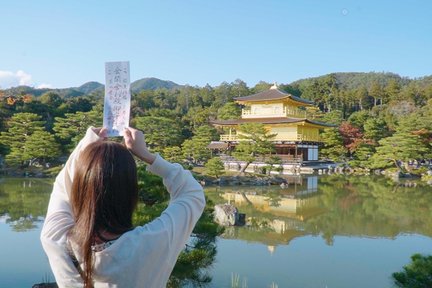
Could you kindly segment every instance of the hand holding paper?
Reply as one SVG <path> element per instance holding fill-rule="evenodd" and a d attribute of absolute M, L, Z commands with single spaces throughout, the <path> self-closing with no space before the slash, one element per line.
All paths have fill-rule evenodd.
<path fill-rule="evenodd" d="M 146 144 L 143 132 L 139 130 L 129 127 L 130 128 L 125 128 L 124 135 L 125 144 L 128 149 L 135 155 L 142 160 L 148 163 L 148 164 L 152 164 L 155 160 L 156 156 L 149 151 Z"/>

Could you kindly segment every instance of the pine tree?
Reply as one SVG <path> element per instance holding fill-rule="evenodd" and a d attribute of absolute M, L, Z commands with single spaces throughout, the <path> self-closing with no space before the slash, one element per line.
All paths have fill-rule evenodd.
<path fill-rule="evenodd" d="M 56 133 L 56 137 L 60 139 L 62 144 L 70 150 L 74 148 L 83 137 L 90 126 L 98 127 L 102 126 L 102 110 L 98 107 L 92 110 L 87 112 L 83 112 L 79 111 L 75 113 L 66 113 L 64 117 L 55 117 L 55 121 L 53 129 Z"/>
<path fill-rule="evenodd" d="M 341 134 L 337 128 L 329 128 L 324 130 L 320 135 L 321 138 L 324 143 L 324 147 L 320 150 L 321 158 L 326 158 L 330 160 L 336 161 L 340 161 L 344 160 L 347 152 L 343 144 L 343 140 Z"/>
<path fill-rule="evenodd" d="M 182 128 L 179 122 L 173 119 L 164 117 L 148 116 L 142 117 L 136 117 L 134 120 L 137 129 L 141 130 L 144 132 L 148 146 L 154 151 L 160 152 L 165 148 L 171 146 L 176 146 L 180 144 L 183 138 L 182 133 Z"/>
<path fill-rule="evenodd" d="M 31 113 L 16 113 L 8 122 L 7 120 L 8 131 L 1 133 L 0 142 L 9 149 L 9 153 L 6 156 L 6 161 L 9 165 L 25 167 L 26 166 L 31 165 L 38 159 L 43 161 L 59 156 L 58 147 L 53 138 L 48 132 L 44 131 L 44 123 L 39 115 Z M 40 153 L 41 146 L 47 146 L 44 153 Z"/>
<path fill-rule="evenodd" d="M 42 163 L 39 164 L 45 164 L 48 160 L 57 158 L 61 154 L 61 150 L 59 144 L 55 140 L 53 135 L 46 131 L 36 131 L 26 140 L 25 154 L 24 152 L 23 158 L 30 161 L 30 166 L 33 162 L 38 160 Z"/>
<path fill-rule="evenodd" d="M 425 155 L 429 152 L 430 148 L 423 144 L 419 136 L 406 131 L 398 131 L 391 136 L 384 138 L 379 141 L 379 145 L 376 149 L 376 153 L 371 158 L 371 168 L 382 168 L 397 167 L 403 170 L 402 164 L 406 164 L 410 160 L 419 159 L 423 159 Z"/>
<path fill-rule="evenodd" d="M 383 105 L 382 104 L 382 100 L 384 96 L 384 92 L 382 87 L 378 81 L 374 81 L 371 86 L 369 90 L 369 94 L 374 100 L 374 101 L 373 105 L 376 106 L 379 104 Z"/>
<path fill-rule="evenodd" d="M 219 178 L 224 172 L 224 165 L 220 158 L 219 157 L 215 157 L 208 160 L 209 161 L 205 164 L 206 174 Z"/>
<path fill-rule="evenodd" d="M 217 118 L 220 119 L 224 120 L 235 119 L 239 119 L 241 116 L 241 108 L 234 102 L 228 102 L 218 110 L 218 113 Z"/>
<path fill-rule="evenodd" d="M 375 152 L 375 147 L 369 143 L 361 143 L 357 148 L 354 153 L 353 155 L 353 159 L 349 162 L 350 166 L 357 167 L 369 168 L 370 160 L 370 159 Z"/>
<path fill-rule="evenodd" d="M 377 141 L 388 136 L 389 136 L 389 130 L 385 121 L 383 118 L 371 117 L 373 118 L 368 118 L 364 124 L 363 129 L 364 127 L 364 137 L 368 139 L 370 139 L 377 143 Z"/>
<path fill-rule="evenodd" d="M 383 102 L 388 102 L 392 100 L 397 100 L 400 92 L 400 86 L 398 82 L 394 79 L 390 79 L 384 89 L 385 101 Z"/>
<path fill-rule="evenodd" d="M 241 139 L 242 139 L 236 147 L 233 153 L 234 157 L 241 161 L 245 161 L 246 164 L 239 173 L 243 173 L 249 165 L 249 164 L 253 162 L 257 156 L 265 156 L 273 152 L 274 148 L 273 144 L 270 140 L 276 136 L 276 134 L 269 134 L 265 128 L 263 124 L 253 123 L 240 124 L 238 135 L 239 134 Z"/>
<path fill-rule="evenodd" d="M 177 146 L 171 146 L 163 149 L 162 154 L 163 158 L 170 162 L 182 164 L 183 163 L 183 159 L 182 152 L 181 148 Z"/>
<path fill-rule="evenodd" d="M 185 140 L 182 145 L 183 155 L 187 158 L 191 160 L 195 163 L 201 162 L 205 162 L 211 158 L 211 151 L 207 147 L 212 140 L 216 140 L 218 136 L 216 129 L 207 125 L 204 125 L 197 128 L 194 132 L 194 136 L 190 139 Z"/>
<path fill-rule="evenodd" d="M 403 267 L 403 271 L 394 273 L 392 275 L 395 283 L 397 287 L 410 287 L 415 288 L 428 287 L 432 287 L 432 255 L 427 255 L 415 254 L 411 256 L 411 263 Z"/>

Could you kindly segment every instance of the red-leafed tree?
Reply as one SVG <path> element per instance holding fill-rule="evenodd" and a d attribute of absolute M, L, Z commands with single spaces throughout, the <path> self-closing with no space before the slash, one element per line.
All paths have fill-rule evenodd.
<path fill-rule="evenodd" d="M 344 146 L 349 152 L 351 154 L 355 151 L 358 146 L 364 142 L 363 138 L 363 134 L 359 128 L 347 122 L 342 122 L 340 126 L 339 127 L 339 131 L 342 137 Z"/>

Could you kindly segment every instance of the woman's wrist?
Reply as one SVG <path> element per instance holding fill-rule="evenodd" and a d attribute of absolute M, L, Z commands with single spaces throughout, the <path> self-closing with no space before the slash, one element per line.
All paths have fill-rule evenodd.
<path fill-rule="evenodd" d="M 139 159 L 151 165 L 155 161 L 156 157 L 156 155 L 148 151 L 141 153 L 138 155 L 137 156 Z"/>

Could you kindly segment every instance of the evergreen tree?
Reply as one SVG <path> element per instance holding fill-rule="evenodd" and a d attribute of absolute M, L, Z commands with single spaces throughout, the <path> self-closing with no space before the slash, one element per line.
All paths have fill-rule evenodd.
<path fill-rule="evenodd" d="M 238 97 L 247 96 L 251 94 L 251 92 L 244 81 L 240 79 L 236 79 L 235 81 L 231 83 L 231 93 L 235 99 L 235 97 Z"/>
<path fill-rule="evenodd" d="M 319 120 L 325 123 L 333 124 L 336 125 L 340 125 L 344 119 L 343 117 L 343 113 L 339 110 L 334 110 L 332 111 L 327 113 L 323 113 L 323 115 Z"/>
<path fill-rule="evenodd" d="M 385 101 L 386 103 L 393 100 L 398 100 L 399 93 L 401 88 L 398 82 L 394 79 L 390 79 L 384 89 Z"/>
<path fill-rule="evenodd" d="M 264 157 L 272 152 L 273 152 L 274 148 L 273 144 L 270 140 L 276 136 L 276 134 L 269 134 L 263 124 L 253 123 L 240 124 L 238 133 L 241 139 L 239 143 L 235 148 L 233 155 L 236 158 L 241 161 L 245 161 L 246 164 L 239 173 L 244 173 L 249 164 L 256 160 L 254 159 L 259 156 Z"/>
<path fill-rule="evenodd" d="M 397 287 L 410 288 L 419 288 L 432 287 L 432 256 L 421 255 L 419 254 L 414 254 L 411 258 L 412 262 L 408 265 L 403 267 L 403 272 L 397 272 L 392 274 L 395 283 Z"/>
<path fill-rule="evenodd" d="M 52 137 L 47 135 L 44 130 L 45 121 L 41 121 L 41 116 L 31 113 L 16 113 L 7 121 L 8 131 L 5 132 L 1 132 L 0 143 L 8 148 L 9 152 L 6 156 L 6 162 L 10 165 L 24 167 L 33 164 L 34 160 L 39 159 L 55 158 L 58 154 L 55 148 L 46 152 L 50 154 L 41 155 L 36 151 L 32 151 L 42 143 L 48 145 L 53 144 L 55 147 L 55 142 L 51 142 Z M 34 137 L 33 134 L 37 134 Z M 40 139 L 37 137 L 43 137 Z"/>
<path fill-rule="evenodd" d="M 102 112 L 100 107 L 96 107 L 92 110 L 87 112 L 83 112 L 79 111 L 75 113 L 66 113 L 64 117 L 56 117 L 53 129 L 56 133 L 55 136 L 60 139 L 61 144 L 70 150 L 72 150 L 84 136 L 88 127 L 92 126 L 97 127 L 102 127 Z"/>
<path fill-rule="evenodd" d="M 379 104 L 383 105 L 382 104 L 382 100 L 384 96 L 384 92 L 382 87 L 379 82 L 375 80 L 372 84 L 369 90 L 369 95 L 374 99 L 373 104 L 373 106 L 377 106 Z"/>
<path fill-rule="evenodd" d="M 134 121 L 136 128 L 143 131 L 145 135 L 148 146 L 154 151 L 161 151 L 165 148 L 171 146 L 179 146 L 183 139 L 181 123 L 173 119 L 164 117 L 148 116 L 134 118 Z"/>
<path fill-rule="evenodd" d="M 211 158 L 211 151 L 207 147 L 212 140 L 216 140 L 218 136 L 215 128 L 207 125 L 204 125 L 197 128 L 194 132 L 195 135 L 190 139 L 185 140 L 182 145 L 183 155 L 188 159 L 195 163 L 204 162 Z"/>
<path fill-rule="evenodd" d="M 36 131 L 27 138 L 25 152 L 22 156 L 24 160 L 30 160 L 30 167 L 33 161 L 40 161 L 40 164 L 45 164 L 49 160 L 54 159 L 60 156 L 61 152 L 60 146 L 55 140 L 54 135 L 53 135 L 46 131 Z"/>
<path fill-rule="evenodd" d="M 370 118 L 370 114 L 369 112 L 365 110 L 360 110 L 362 111 L 359 111 L 352 113 L 348 119 L 348 122 L 361 130 L 363 130 L 363 127 L 366 121 Z"/>
<path fill-rule="evenodd" d="M 215 157 L 208 160 L 208 161 L 205 165 L 205 170 L 208 175 L 218 178 L 224 173 L 224 165 L 220 158 L 219 157 Z"/>
<path fill-rule="evenodd" d="M 383 138 L 390 136 L 389 134 L 389 130 L 384 119 L 383 118 L 375 117 L 371 117 L 366 120 L 363 127 L 364 127 L 364 136 L 365 138 L 373 140 L 373 142 L 377 144 L 378 141 Z"/>
<path fill-rule="evenodd" d="M 373 98 L 369 96 L 368 91 L 365 86 L 363 86 L 361 87 L 356 89 L 354 93 L 355 100 L 357 101 L 357 105 L 359 110 L 362 111 L 360 110 L 368 109 L 372 107 L 372 103 L 371 98 Z"/>
<path fill-rule="evenodd" d="M 163 149 L 162 154 L 163 158 L 170 162 L 182 164 L 184 162 L 181 148 L 177 146 L 171 146 Z"/>
<path fill-rule="evenodd" d="M 406 131 L 398 131 L 391 136 L 384 138 L 379 141 L 379 145 L 376 149 L 376 153 L 371 158 L 371 168 L 382 168 L 397 167 L 403 170 L 402 164 L 407 164 L 408 160 L 423 159 L 431 149 L 420 142 L 420 136 L 411 133 Z"/>
<path fill-rule="evenodd" d="M 218 113 L 217 118 L 223 120 L 236 119 L 240 119 L 241 117 L 241 108 L 234 102 L 228 102 L 218 110 Z"/>
<path fill-rule="evenodd" d="M 201 108 L 203 107 L 192 107 L 183 118 L 183 120 L 189 122 L 192 129 L 196 129 L 201 126 L 209 124 L 208 123 L 210 118 L 215 118 L 215 111 L 211 110 L 213 109 L 209 107 Z"/>
<path fill-rule="evenodd" d="M 59 95 L 57 93 L 53 92 L 50 91 L 45 93 L 39 97 L 39 101 L 43 104 L 45 104 L 53 108 L 54 109 L 60 106 L 63 102 L 63 101 Z"/>
<path fill-rule="evenodd" d="M 272 86 L 271 84 L 264 81 L 262 81 L 258 82 L 252 89 L 252 92 L 255 93 L 263 92 L 264 91 L 268 90 Z"/>
<path fill-rule="evenodd" d="M 275 170 L 275 171 L 280 172 L 284 169 L 280 165 L 282 164 L 282 160 L 280 157 L 276 156 L 270 156 L 270 158 L 264 163 L 268 164 L 265 166 L 266 170 L 265 172 L 269 175 L 271 174 L 271 172 Z M 275 166 L 279 166 L 276 168 L 273 166 Z"/>
<path fill-rule="evenodd" d="M 337 128 L 328 128 L 323 131 L 320 135 L 321 138 L 324 143 L 324 145 L 320 151 L 321 158 L 325 158 L 334 161 L 340 161 L 344 160 L 347 152 L 343 144 L 343 140 L 341 134 Z"/>
<path fill-rule="evenodd" d="M 407 85 L 402 87 L 398 98 L 402 100 L 403 99 L 407 99 L 412 100 L 415 104 L 417 106 L 421 106 L 425 105 L 427 101 L 427 97 L 424 92 L 424 91 L 417 82 L 411 82 Z"/>
<path fill-rule="evenodd" d="M 353 154 L 353 159 L 349 162 L 350 166 L 356 167 L 369 168 L 370 164 L 370 159 L 375 152 L 375 147 L 369 143 L 361 143 L 356 149 Z"/>

